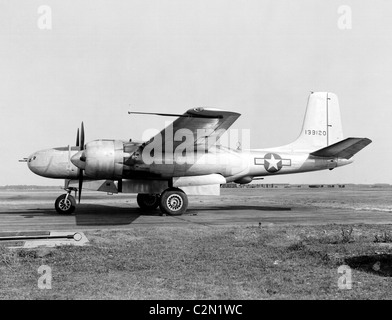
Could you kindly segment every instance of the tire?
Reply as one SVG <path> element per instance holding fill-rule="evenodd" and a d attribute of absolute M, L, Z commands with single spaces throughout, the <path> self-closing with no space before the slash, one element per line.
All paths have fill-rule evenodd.
<path fill-rule="evenodd" d="M 137 202 L 141 210 L 142 209 L 144 211 L 150 211 L 154 210 L 159 206 L 160 200 L 160 199 L 159 195 L 155 194 L 138 194 L 137 197 Z"/>
<path fill-rule="evenodd" d="M 186 212 L 188 205 L 188 200 L 187 195 L 180 189 L 175 188 L 171 189 L 166 189 L 161 195 L 160 199 L 160 203 L 159 205 L 162 212 L 170 215 L 175 216 L 181 215 Z"/>
<path fill-rule="evenodd" d="M 75 210 L 76 206 L 76 202 L 74 197 L 70 195 L 69 194 L 67 199 L 67 194 L 63 194 L 56 199 L 55 204 L 55 208 L 58 213 L 63 214 L 72 214 Z"/>

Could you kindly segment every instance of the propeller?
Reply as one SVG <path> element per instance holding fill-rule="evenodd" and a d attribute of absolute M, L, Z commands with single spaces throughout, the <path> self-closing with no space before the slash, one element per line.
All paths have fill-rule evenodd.
<path fill-rule="evenodd" d="M 85 141 L 84 132 L 84 125 L 82 121 L 81 125 L 80 136 L 79 133 L 79 128 L 77 132 L 76 146 L 79 146 L 79 150 L 82 151 L 84 150 L 84 139 Z M 79 174 L 78 181 L 79 179 L 78 198 L 78 203 L 80 203 L 82 190 L 83 180 L 83 169 L 81 168 L 79 168 Z M 85 161 L 85 159 L 82 153 L 82 155 L 79 160 Z M 80 144 L 79 142 L 80 140 Z"/>

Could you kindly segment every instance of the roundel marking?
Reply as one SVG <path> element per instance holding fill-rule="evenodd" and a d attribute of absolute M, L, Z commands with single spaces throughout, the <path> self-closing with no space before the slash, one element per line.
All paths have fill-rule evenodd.
<path fill-rule="evenodd" d="M 282 159 L 278 154 L 274 153 L 269 153 L 264 156 L 264 166 L 265 170 L 271 173 L 274 173 L 279 171 L 282 167 Z"/>

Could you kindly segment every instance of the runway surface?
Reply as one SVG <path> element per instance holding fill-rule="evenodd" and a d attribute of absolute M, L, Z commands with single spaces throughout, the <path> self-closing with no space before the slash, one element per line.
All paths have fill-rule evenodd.
<path fill-rule="evenodd" d="M 189 208 L 186 214 L 178 217 L 166 216 L 161 216 L 159 209 L 150 215 L 144 213 L 139 210 L 136 203 L 136 195 L 125 194 L 115 195 L 108 195 L 104 193 L 84 191 L 81 203 L 73 215 L 59 215 L 54 208 L 54 201 L 64 191 L 8 191 L 0 192 L 0 232 L 52 231 L 71 230 L 106 229 L 115 229 L 141 227 L 152 227 L 197 224 L 206 226 L 221 225 L 260 225 L 280 224 L 315 225 L 336 223 L 341 224 L 356 224 L 360 223 L 375 224 L 392 224 L 392 204 L 390 200 L 392 189 L 388 188 L 316 188 L 294 188 L 265 189 L 222 189 L 222 196 L 189 196 Z"/>

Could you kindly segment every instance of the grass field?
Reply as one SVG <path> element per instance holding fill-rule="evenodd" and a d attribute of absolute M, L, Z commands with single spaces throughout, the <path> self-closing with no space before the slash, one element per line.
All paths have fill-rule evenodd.
<path fill-rule="evenodd" d="M 52 249 L 16 250 L 0 247 L 0 299 L 295 299 L 392 299 L 392 246 L 392 225 L 384 225 L 268 226 L 249 225 L 233 226 L 202 226 L 197 224 L 189 226 L 161 227 L 141 227 L 128 230 L 94 231 L 84 232 L 91 242 L 85 247 L 60 247 Z M 338 269 L 342 265 L 351 266 L 352 289 L 338 289 L 339 276 Z M 50 266 L 52 274 L 51 289 L 38 289 L 38 281 L 41 276 L 37 269 L 42 265 Z"/>

